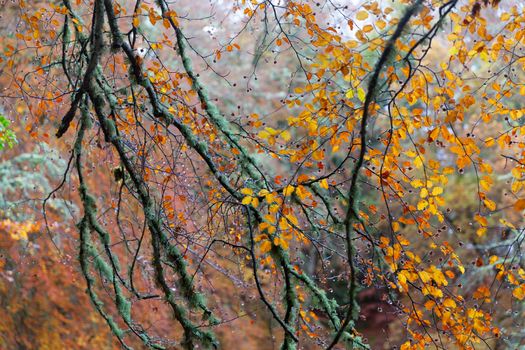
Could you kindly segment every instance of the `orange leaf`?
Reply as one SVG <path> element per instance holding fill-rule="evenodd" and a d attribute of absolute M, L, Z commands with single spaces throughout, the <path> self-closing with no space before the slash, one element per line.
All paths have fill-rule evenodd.
<path fill-rule="evenodd" d="M 521 211 L 525 209 L 525 199 L 518 199 L 514 204 L 514 209 L 517 211 Z"/>

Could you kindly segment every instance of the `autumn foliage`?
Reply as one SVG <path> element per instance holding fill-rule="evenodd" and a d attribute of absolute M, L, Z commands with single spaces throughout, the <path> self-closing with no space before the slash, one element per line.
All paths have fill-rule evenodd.
<path fill-rule="evenodd" d="M 525 9 L 522 1 L 470 0 L 325 1 L 255 0 L 196 2 L 94 0 L 18 1 L 2 4 L 0 51 L 0 253 L 0 303 L 4 316 L 0 321 L 0 349 L 104 348 L 191 349 L 201 348 L 282 349 L 517 349 L 524 346 L 525 268 L 521 251 L 525 236 L 525 51 Z"/>

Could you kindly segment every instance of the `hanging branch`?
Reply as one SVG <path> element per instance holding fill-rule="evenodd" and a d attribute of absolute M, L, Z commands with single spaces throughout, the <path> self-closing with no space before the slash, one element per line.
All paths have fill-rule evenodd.
<path fill-rule="evenodd" d="M 354 260 L 355 252 L 355 248 L 353 242 L 353 227 L 358 220 L 358 188 L 357 183 L 367 150 L 367 123 L 371 112 L 371 106 L 377 93 L 376 89 L 378 84 L 379 77 L 384 68 L 385 64 L 394 50 L 395 43 L 402 34 L 410 19 L 417 11 L 423 0 L 416 0 L 407 10 L 399 22 L 394 33 L 389 39 L 381 55 L 374 68 L 372 76 L 369 81 L 366 95 L 363 107 L 363 115 L 361 120 L 360 133 L 360 151 L 353 169 L 350 187 L 348 193 L 348 202 L 346 214 L 344 222 L 348 263 L 350 268 L 349 291 L 348 295 L 349 299 L 348 309 L 341 327 L 326 350 L 332 349 L 339 341 L 343 333 L 351 322 L 353 323 L 357 316 L 359 307 L 358 307 L 356 298 L 357 290 L 357 272 Z"/>

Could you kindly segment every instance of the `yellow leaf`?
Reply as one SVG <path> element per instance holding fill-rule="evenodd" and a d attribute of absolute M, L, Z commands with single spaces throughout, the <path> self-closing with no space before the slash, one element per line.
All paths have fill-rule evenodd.
<path fill-rule="evenodd" d="M 269 190 L 263 189 L 259 191 L 258 194 L 260 196 L 265 196 L 269 194 L 271 192 L 267 191 Z"/>
<path fill-rule="evenodd" d="M 484 236 L 487 231 L 487 228 L 485 227 L 481 227 L 476 230 L 476 233 L 478 237 Z"/>
<path fill-rule="evenodd" d="M 394 232 L 398 232 L 400 228 L 400 224 L 397 222 L 393 222 L 392 225 L 392 229 Z"/>
<path fill-rule="evenodd" d="M 424 305 L 427 310 L 431 310 L 435 305 L 436 303 L 432 300 L 428 300 Z"/>
<path fill-rule="evenodd" d="M 427 200 L 422 200 L 418 203 L 417 208 L 419 210 L 423 210 L 427 207 L 428 207 L 429 204 Z"/>
<path fill-rule="evenodd" d="M 418 155 L 415 151 L 411 150 L 408 150 L 404 152 L 405 155 L 412 158 L 417 156 Z"/>
<path fill-rule="evenodd" d="M 271 215 L 268 214 L 264 216 L 264 219 L 270 223 L 273 224 L 275 224 L 275 218 Z"/>
<path fill-rule="evenodd" d="M 286 196 L 290 196 L 295 190 L 294 186 L 290 185 L 286 186 L 283 190 L 283 195 Z"/>
<path fill-rule="evenodd" d="M 326 189 L 330 188 L 329 187 L 327 179 L 322 179 L 320 182 L 320 187 Z"/>
<path fill-rule="evenodd" d="M 429 135 L 432 140 L 436 140 L 437 139 L 439 135 L 440 129 L 438 126 L 436 129 L 435 127 L 435 129 L 431 131 Z"/>
<path fill-rule="evenodd" d="M 296 189 L 296 193 L 298 197 L 302 200 L 303 200 L 310 195 L 310 192 L 305 189 L 306 188 L 302 186 L 298 186 Z"/>
<path fill-rule="evenodd" d="M 285 130 L 280 134 L 280 135 L 282 139 L 288 142 L 289 140 L 290 142 L 291 136 L 291 135 L 289 131 Z"/>
<path fill-rule="evenodd" d="M 261 244 L 260 247 L 261 253 L 264 254 L 270 251 L 272 247 L 272 243 L 268 240 L 264 240 Z"/>
<path fill-rule="evenodd" d="M 443 293 L 442 290 L 431 285 L 425 285 L 422 287 L 422 291 L 423 295 L 427 295 L 429 294 L 437 298 L 439 298 L 443 297 Z"/>
<path fill-rule="evenodd" d="M 425 283 L 429 282 L 431 280 L 431 276 L 425 271 L 421 271 L 420 273 L 419 271 L 419 276 L 422 282 Z"/>
<path fill-rule="evenodd" d="M 279 221 L 279 228 L 284 231 L 285 230 L 289 229 L 290 227 L 289 223 L 288 222 L 285 218 L 281 218 Z"/>
<path fill-rule="evenodd" d="M 298 219 L 292 214 L 288 214 L 285 216 L 287 220 L 291 223 L 296 226 L 299 224 Z"/>
<path fill-rule="evenodd" d="M 489 191 L 492 183 L 491 179 L 486 176 L 485 175 L 484 179 L 480 180 L 479 185 L 480 183 L 481 188 L 486 191 Z"/>
<path fill-rule="evenodd" d="M 455 301 L 454 300 L 450 298 L 446 298 L 443 302 L 443 304 L 445 307 L 452 308 L 456 308 L 456 306 L 457 306 Z"/>
<path fill-rule="evenodd" d="M 366 95 L 365 91 L 361 88 L 360 87 L 357 91 L 358 95 L 358 99 L 362 102 L 364 102 L 366 97 Z"/>
<path fill-rule="evenodd" d="M 513 290 L 513 293 L 512 293 L 514 297 L 520 300 L 523 300 L 525 297 L 525 290 L 524 285 L 522 285 Z"/>
<path fill-rule="evenodd" d="M 243 198 L 242 203 L 244 205 L 248 205 L 252 202 L 252 198 L 254 197 L 248 196 L 247 196 Z"/>
<path fill-rule="evenodd" d="M 421 156 L 419 154 L 414 160 L 414 164 L 416 168 L 421 168 L 423 164 L 423 161 Z"/>
<path fill-rule="evenodd" d="M 509 222 L 503 218 L 498 221 L 505 226 L 510 228 L 514 230 L 516 230 L 516 227 L 510 222 Z"/>
<path fill-rule="evenodd" d="M 432 191 L 432 195 L 435 196 L 439 195 L 443 193 L 443 188 L 439 187 L 434 187 Z"/>
<path fill-rule="evenodd" d="M 275 202 L 276 201 L 275 198 L 275 194 L 273 193 L 269 193 L 265 195 L 265 199 L 268 204 L 271 204 Z"/>
<path fill-rule="evenodd" d="M 253 195 L 253 190 L 249 188 L 243 188 L 242 190 L 241 188 L 241 193 L 247 195 Z"/>
<path fill-rule="evenodd" d="M 400 245 L 405 246 L 406 246 L 410 245 L 410 241 L 403 236 L 401 235 L 398 236 L 398 241 Z"/>
<path fill-rule="evenodd" d="M 484 226 L 488 226 L 488 220 L 484 217 L 478 214 L 475 215 L 475 219 L 480 225 Z"/>
<path fill-rule="evenodd" d="M 441 285 L 448 285 L 448 281 L 447 281 L 445 276 L 439 268 L 437 268 L 433 265 L 432 265 L 429 272 L 432 273 L 432 277 L 438 286 Z"/>
<path fill-rule="evenodd" d="M 407 341 L 401 345 L 400 350 L 410 350 L 412 347 L 412 345 L 410 341 Z"/>
<path fill-rule="evenodd" d="M 412 187 L 417 188 L 421 187 L 423 186 L 423 182 L 421 180 L 417 179 L 412 181 L 411 182 Z"/>
<path fill-rule="evenodd" d="M 312 158 L 317 161 L 321 161 L 323 160 L 325 156 L 325 152 L 322 150 L 317 150 L 312 153 Z"/>
<path fill-rule="evenodd" d="M 265 139 L 271 136 L 269 132 L 265 130 L 258 132 L 258 136 L 263 139 Z"/>
<path fill-rule="evenodd" d="M 510 14 L 508 13 L 503 13 L 500 18 L 502 22 L 503 21 L 508 21 L 510 18 Z"/>
<path fill-rule="evenodd" d="M 369 15 L 368 16 L 368 12 L 363 10 L 364 11 L 359 11 L 356 16 L 357 20 L 363 20 L 367 19 Z"/>
<path fill-rule="evenodd" d="M 277 237 L 275 237 L 273 241 L 273 244 L 276 246 L 280 246 L 284 249 L 288 249 L 288 242 L 285 240 L 281 238 Z"/>
<path fill-rule="evenodd" d="M 489 199 L 486 199 L 483 201 L 485 205 L 488 209 L 492 211 L 496 210 L 496 203 L 493 201 Z"/>

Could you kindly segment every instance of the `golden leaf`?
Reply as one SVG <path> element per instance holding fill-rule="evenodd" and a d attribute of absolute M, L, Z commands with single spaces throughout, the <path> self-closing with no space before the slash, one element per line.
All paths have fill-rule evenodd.
<path fill-rule="evenodd" d="M 525 290 L 524 285 L 520 285 L 520 286 L 514 289 L 512 295 L 519 300 L 523 300 L 525 297 Z"/>
<path fill-rule="evenodd" d="M 368 12 L 363 10 L 364 11 L 359 11 L 356 16 L 357 20 L 363 20 L 367 19 L 369 15 Z"/>

